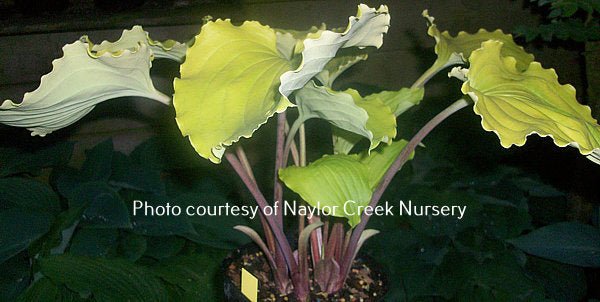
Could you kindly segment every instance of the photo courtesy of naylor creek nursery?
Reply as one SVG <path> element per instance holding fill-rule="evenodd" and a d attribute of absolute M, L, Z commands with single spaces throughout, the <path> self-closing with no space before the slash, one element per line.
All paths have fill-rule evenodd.
<path fill-rule="evenodd" d="M 0 0 L 0 301 L 120 301 L 280 302 L 459 301 L 600 302 L 600 0 L 430 0 L 426 1 L 250 0 Z"/>

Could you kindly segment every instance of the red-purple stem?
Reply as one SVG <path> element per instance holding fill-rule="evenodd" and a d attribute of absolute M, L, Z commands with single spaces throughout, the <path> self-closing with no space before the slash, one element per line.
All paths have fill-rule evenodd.
<path fill-rule="evenodd" d="M 383 193 L 386 189 L 395 175 L 409 159 L 414 150 L 429 133 L 438 125 L 447 118 L 456 112 L 465 107 L 470 103 L 464 99 L 460 99 L 448 107 L 438 114 L 420 129 L 404 148 L 386 172 L 373 194 L 369 206 L 375 207 L 379 201 Z M 348 249 L 346 249 L 340 269 L 341 275 L 337 285 L 343 284 L 353 262 L 359 239 L 367 224 L 370 216 L 363 212 L 360 222 L 353 231 L 349 242 Z"/>
<path fill-rule="evenodd" d="M 282 229 L 275 220 L 273 216 L 264 215 L 275 237 L 278 246 L 282 253 L 287 264 L 287 267 L 291 273 L 292 282 L 294 283 L 295 287 L 296 295 L 306 295 L 304 287 L 298 282 L 298 269 L 297 264 L 294 258 L 292 250 Z M 226 151 L 225 156 L 231 165 L 242 180 L 251 193 L 262 211 L 269 206 L 267 201 L 255 182 L 253 182 L 236 156 L 232 153 Z"/>

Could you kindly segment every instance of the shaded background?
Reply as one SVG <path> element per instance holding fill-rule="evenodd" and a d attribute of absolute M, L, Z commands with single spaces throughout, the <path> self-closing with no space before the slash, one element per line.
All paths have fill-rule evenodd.
<path fill-rule="evenodd" d="M 39 78 L 51 70 L 53 60 L 61 56 L 61 47 L 85 34 L 96 42 L 118 39 L 123 29 L 139 24 L 156 40 L 171 39 L 186 41 L 197 33 L 203 17 L 230 18 L 235 22 L 258 20 L 273 27 L 302 30 L 325 21 L 329 28 L 347 26 L 347 16 L 355 14 L 358 1 L 237 1 L 163 0 L 115 1 L 105 0 L 34 1 L 4 0 L 0 3 L 0 96 L 4 99 L 20 100 L 24 92 L 34 90 L 39 84 Z M 574 220 L 597 225 L 600 190 L 600 168 L 579 155 L 575 148 L 556 148 L 549 139 L 531 137 L 526 147 L 501 148 L 495 135 L 481 130 L 479 118 L 467 109 L 447 121 L 425 140 L 426 149 L 418 153 L 414 163 L 397 177 L 387 197 L 391 200 L 415 196 L 443 199 L 445 195 L 435 195 L 449 187 L 492 191 L 485 194 L 510 198 L 511 185 L 498 185 L 524 175 L 562 192 L 559 197 L 526 196 L 532 226 L 537 227 L 564 220 Z M 421 16 L 422 9 L 428 9 L 440 29 L 456 34 L 458 30 L 474 32 L 481 28 L 511 32 L 518 25 L 534 26 L 540 22 L 543 11 L 526 1 L 470 0 L 434 1 L 385 1 L 392 17 L 392 24 L 380 50 L 370 52 L 369 59 L 356 65 L 336 82 L 337 88 L 355 87 L 364 93 L 408 87 L 434 60 L 433 39 L 426 34 L 426 22 Z M 200 175 L 229 175 L 228 167 L 211 165 L 194 155 L 179 134 L 172 109 L 144 100 L 125 98 L 103 102 L 89 115 L 74 125 L 42 138 L 31 138 L 26 130 L 0 126 L 0 147 L 19 147 L 30 152 L 65 140 L 74 142 L 75 150 L 70 164 L 79 165 L 86 159 L 85 151 L 112 137 L 114 150 L 129 154 L 149 139 L 166 149 L 170 147 L 181 151 L 165 151 L 168 157 L 175 157 L 198 170 Z M 463 271 L 470 260 L 457 251 L 445 249 L 446 241 L 457 234 L 424 230 L 420 222 L 382 219 L 373 224 L 385 232 L 366 248 L 370 253 L 384 259 L 390 242 L 397 244 L 395 252 L 431 249 L 423 266 L 415 266 L 406 276 L 397 263 L 415 263 L 418 259 L 394 254 L 390 264 L 393 277 L 402 275 L 403 285 L 393 291 L 391 301 L 410 300 L 421 295 L 460 299 L 448 289 L 431 286 L 423 289 L 410 284 L 411 280 L 420 284 L 428 280 L 445 280 L 439 275 L 423 281 L 410 274 L 427 275 L 427 267 L 434 265 L 450 275 Z M 576 87 L 579 100 L 584 103 L 588 101 L 582 45 L 575 43 L 526 43 L 517 40 L 546 67 L 555 67 L 561 83 L 570 83 Z M 409 138 L 433 115 L 459 97 L 459 83 L 442 73 L 427 84 L 425 101 L 399 118 L 399 137 Z M 564 291 L 555 296 L 571 301 L 598 296 L 598 271 L 538 265 L 555 269 L 546 275 L 562 274 Z M 269 123 L 258 131 L 253 144 L 244 144 L 259 176 L 270 181 L 273 125 Z M 321 121 L 308 125 L 309 161 L 329 151 L 330 134 Z M 156 87 L 166 94 L 172 94 L 172 80 L 178 73 L 178 64 L 155 59 L 152 72 Z M 514 270 L 495 270 L 491 275 L 500 279 L 510 279 Z M 181 169 L 176 176 L 180 179 L 203 177 Z M 458 269 L 440 258 L 463 260 L 466 264 Z M 221 179 L 215 182 L 227 187 L 240 186 L 236 181 Z M 507 229 L 521 222 L 510 220 L 505 222 Z M 485 243 L 473 243 L 483 254 Z M 561 287 L 546 279 L 545 287 Z M 241 188 L 238 197 L 251 200 Z M 361 1 L 371 6 L 380 5 L 375 1 Z M 516 227 L 515 236 L 528 227 Z M 408 232 L 392 232 L 399 228 L 412 230 Z M 532 259 L 530 263 L 539 264 L 541 260 Z M 483 285 L 490 281 L 481 276 Z M 483 183 L 491 178 L 490 187 Z M 538 270 L 537 275 L 544 275 L 544 270 Z M 412 241 L 425 243 L 409 245 Z M 272 185 L 265 181 L 265 189 Z"/>

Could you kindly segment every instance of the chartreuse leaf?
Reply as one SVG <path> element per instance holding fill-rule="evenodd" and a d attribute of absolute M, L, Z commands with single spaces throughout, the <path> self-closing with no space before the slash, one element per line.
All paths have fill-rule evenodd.
<path fill-rule="evenodd" d="M 90 54 L 97 57 L 107 52 L 116 53 L 118 54 L 127 49 L 134 51 L 139 47 L 140 43 L 147 44 L 152 52 L 155 58 L 167 58 L 178 62 L 182 62 L 186 52 L 187 46 L 179 42 L 172 40 L 168 40 L 160 42 L 150 38 L 148 32 L 144 31 L 142 27 L 137 25 L 130 30 L 124 30 L 119 40 L 115 42 L 103 41 L 102 43 L 95 45 L 89 40 L 88 36 L 83 36 L 80 40 L 91 45 Z"/>
<path fill-rule="evenodd" d="M 359 154 L 359 160 L 364 164 L 368 166 L 370 186 L 373 190 L 375 189 L 383 177 L 388 168 L 389 168 L 408 142 L 404 140 L 400 140 L 394 142 L 388 146 L 382 147 L 372 151 L 370 154 L 365 152 Z M 414 153 L 412 153 L 409 159 L 413 159 Z"/>
<path fill-rule="evenodd" d="M 74 123 L 91 111 L 97 104 L 109 99 L 127 96 L 135 96 L 153 99 L 165 104 L 169 104 L 170 98 L 155 89 L 150 78 L 149 71 L 151 66 L 152 50 L 145 44 L 140 44 L 135 50 L 125 49 L 115 52 L 105 52 L 92 56 L 90 52 L 92 46 L 81 41 L 63 46 L 63 57 L 53 62 L 53 70 L 48 74 L 42 77 L 40 86 L 34 91 L 25 94 L 22 102 L 16 103 L 10 100 L 5 100 L 0 106 L 0 122 L 11 126 L 24 127 L 31 131 L 33 135 L 43 136 Z"/>
<path fill-rule="evenodd" d="M 177 123 L 183 135 L 189 136 L 190 142 L 199 154 L 215 163 L 219 163 L 226 148 L 243 137 L 249 137 L 275 113 L 283 111 L 293 104 L 276 93 L 280 75 L 292 68 L 290 61 L 278 51 L 276 33 L 273 29 L 253 21 L 248 21 L 239 26 L 233 26 L 229 20 L 218 20 L 204 24 L 200 33 L 196 36 L 194 45 L 187 50 L 185 63 L 180 68 L 181 77 L 174 80 L 174 102 Z"/>
<path fill-rule="evenodd" d="M 379 100 L 374 99 L 370 101 L 364 100 L 356 90 L 349 89 L 344 92 L 338 92 L 322 86 L 317 86 L 313 81 L 297 92 L 296 101 L 299 109 L 299 120 L 304 121 L 311 118 L 321 118 L 327 120 L 333 125 L 337 127 L 369 139 L 371 143 L 371 149 L 375 148 L 381 142 L 389 142 L 396 136 L 396 124 L 395 117 L 391 112 L 389 107 Z"/>
<path fill-rule="evenodd" d="M 116 259 L 108 259 L 78 256 L 65 254 L 61 255 L 53 255 L 39 260 L 42 274 L 57 284 L 62 284 L 70 289 L 85 295 L 91 293 L 96 301 L 168 301 L 167 293 L 162 283 L 145 268 L 137 266 L 126 260 Z"/>
<path fill-rule="evenodd" d="M 372 46 L 379 48 L 383 42 L 383 35 L 389 29 L 390 18 L 387 7 L 382 5 L 377 9 L 371 8 L 363 4 L 359 4 L 357 16 L 349 17 L 349 23 L 345 31 L 341 33 L 328 30 L 318 32 L 303 41 L 302 62 L 299 68 L 293 71 L 288 71 L 281 76 L 281 84 L 279 88 L 280 93 L 287 98 L 292 92 L 305 86 L 311 79 L 322 71 L 330 60 L 334 58 L 338 50 L 342 48 L 353 47 L 357 47 L 362 48 Z"/>
<path fill-rule="evenodd" d="M 293 166 L 280 170 L 279 175 L 281 180 L 292 190 L 297 193 L 312 206 L 321 209 L 325 207 L 331 207 L 332 211 L 329 215 L 348 218 L 349 224 L 353 227 L 360 222 L 360 213 L 353 213 L 356 215 L 347 215 L 344 206 L 347 202 L 356 212 L 355 205 L 368 205 L 372 194 L 368 177 L 368 167 L 357 160 L 356 156 L 346 155 L 327 155 L 305 167 Z M 347 201 L 352 201 L 355 203 L 351 203 Z"/>
<path fill-rule="evenodd" d="M 364 100 L 379 100 L 389 107 L 396 117 L 397 117 L 413 106 L 418 105 L 424 96 L 424 88 L 401 88 L 400 90 L 394 91 L 384 91 L 366 96 Z"/>
<path fill-rule="evenodd" d="M 473 51 L 481 47 L 481 43 L 490 39 L 497 40 L 504 42 L 506 46 L 501 53 L 506 56 L 511 56 L 515 58 L 517 63 L 516 67 L 520 70 L 526 69 L 529 63 L 533 61 L 534 57 L 526 52 L 513 41 L 512 35 L 504 33 L 500 30 L 489 32 L 481 28 L 475 35 L 460 31 L 457 36 L 451 36 L 448 31 L 440 32 L 434 22 L 434 18 L 428 14 L 428 10 L 424 10 L 422 15 L 428 20 L 429 27 L 428 34 L 436 40 L 435 51 L 438 57 L 430 69 L 434 74 L 443 69 L 451 65 L 462 64 L 467 61 Z"/>
<path fill-rule="evenodd" d="M 554 69 L 544 69 L 539 62 L 532 62 L 525 71 L 520 71 L 517 66 L 517 60 L 503 55 L 503 41 L 487 41 L 482 44 L 482 48 L 473 52 L 469 60 L 471 64 L 466 74 L 467 80 L 462 87 L 463 93 L 468 94 L 475 102 L 474 111 L 482 117 L 482 125 L 485 130 L 496 132 L 503 147 L 507 148 L 513 145 L 522 146 L 526 141 L 527 136 L 533 133 L 543 136 L 550 136 L 556 145 L 562 147 L 569 145 L 577 147 L 583 155 L 589 155 L 600 151 L 600 127 L 592 116 L 590 108 L 577 103 L 575 89 L 570 85 L 560 85 Z"/>
<path fill-rule="evenodd" d="M 350 155 L 341 154 L 327 155 L 305 167 L 292 166 L 279 170 L 279 177 L 290 189 L 297 193 L 312 206 L 322 210 L 333 209 L 328 214 L 334 216 L 347 218 L 350 226 L 355 227 L 360 221 L 361 210 L 360 206 L 366 206 L 370 201 L 372 194 L 386 171 L 407 143 L 403 141 L 398 141 L 388 145 L 380 146 L 375 152 Z"/>
<path fill-rule="evenodd" d="M 381 104 L 383 104 L 390 109 L 386 110 L 379 110 L 379 112 L 390 111 L 397 117 L 413 106 L 418 104 L 422 99 L 424 95 L 424 88 L 403 88 L 397 91 L 384 91 L 366 96 L 367 97 L 361 98 L 364 100 L 363 104 L 374 104 L 374 106 L 381 108 Z M 333 137 L 334 153 L 339 154 L 348 154 L 352 149 L 362 138 L 362 137 L 343 128 L 339 127 L 333 127 Z M 371 111 L 369 114 L 370 118 L 374 120 L 377 119 L 376 115 L 371 115 Z M 375 145 L 371 141 L 371 149 Z"/>

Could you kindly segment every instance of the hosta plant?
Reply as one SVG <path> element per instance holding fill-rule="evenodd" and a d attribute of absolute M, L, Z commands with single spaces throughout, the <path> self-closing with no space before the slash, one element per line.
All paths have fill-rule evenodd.
<path fill-rule="evenodd" d="M 379 48 L 388 32 L 391 17 L 386 6 L 375 8 L 360 4 L 356 16 L 351 16 L 345 29 L 328 29 L 325 25 L 302 31 L 278 29 L 251 20 L 235 26 L 229 19 L 206 20 L 199 33 L 188 45 L 173 41 L 159 42 L 152 40 L 139 26 L 124 32 L 119 42 L 94 44 L 86 37 L 64 47 L 64 56 L 54 62 L 54 70 L 43 78 L 39 89 L 25 95 L 22 102 L 5 101 L 0 108 L 0 122 L 30 129 L 33 135 L 44 135 L 73 123 L 92 110 L 97 103 L 119 96 L 141 96 L 169 104 L 170 98 L 153 88 L 149 75 L 152 59 L 162 57 L 181 62 L 179 77 L 174 80 L 173 106 L 176 113 L 176 123 L 200 156 L 216 164 L 225 159 L 240 177 L 262 210 L 284 202 L 284 186 L 297 194 L 301 203 L 322 211 L 321 215 L 300 215 L 297 219 L 297 239 L 290 241 L 287 236 L 296 232 L 285 229 L 282 211 L 261 215 L 262 232 L 243 226 L 235 227 L 251 237 L 262 250 L 271 268 L 273 281 L 282 296 L 292 294 L 300 302 L 310 298 L 310 284 L 317 285 L 315 290 L 327 295 L 336 293 L 343 287 L 357 253 L 365 241 L 378 232 L 366 227 L 375 207 L 394 176 L 412 156 L 425 137 L 444 120 L 463 108 L 470 107 L 480 116 L 483 129 L 496 133 L 503 147 L 522 146 L 529 135 L 549 136 L 558 147 L 573 146 L 595 163 L 600 163 L 600 127 L 592 117 L 589 108 L 578 103 L 573 86 L 560 84 L 554 70 L 545 68 L 513 40 L 512 36 L 499 30 L 452 34 L 439 30 L 427 11 L 422 12 L 428 33 L 435 41 L 436 61 L 409 87 L 366 95 L 354 89 L 339 91 L 333 88 L 337 78 L 349 68 L 367 59 L 367 48 Z M 423 100 L 425 87 L 433 76 L 441 72 L 448 73 L 452 81 L 462 81 L 462 97 L 440 112 L 408 140 L 398 139 L 396 120 Z M 240 140 L 250 140 L 257 129 L 269 122 L 276 123 L 274 154 L 274 190 L 268 196 L 259 185 L 265 182 L 256 178 Z M 307 160 L 305 124 L 314 119 L 326 120 L 331 127 L 331 153 L 314 160 Z"/>

